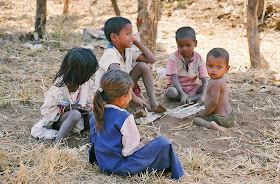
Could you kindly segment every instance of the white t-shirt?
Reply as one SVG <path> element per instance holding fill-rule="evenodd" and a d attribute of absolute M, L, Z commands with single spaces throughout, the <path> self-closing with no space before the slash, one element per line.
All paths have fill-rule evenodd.
<path fill-rule="evenodd" d="M 105 50 L 99 62 L 99 68 L 95 75 L 95 87 L 98 88 L 100 87 L 100 81 L 104 73 L 104 72 L 108 71 L 109 66 L 114 63 L 116 63 L 120 65 L 120 69 L 128 73 L 131 71 L 133 62 L 135 62 L 141 53 L 141 52 L 137 47 L 127 48 L 125 50 L 125 62 L 124 60 L 119 52 L 114 46 L 110 45 L 109 44 L 109 48 L 105 49 Z"/>

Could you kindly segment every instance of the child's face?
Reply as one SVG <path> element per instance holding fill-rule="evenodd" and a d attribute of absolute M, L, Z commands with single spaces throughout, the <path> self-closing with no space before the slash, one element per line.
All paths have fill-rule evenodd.
<path fill-rule="evenodd" d="M 116 35 L 116 41 L 118 45 L 124 48 L 131 48 L 133 44 L 133 37 L 132 32 L 133 34 L 132 24 L 126 24 L 121 30 L 119 33 L 119 35 Z"/>
<path fill-rule="evenodd" d="M 122 107 L 120 107 L 126 109 L 129 105 L 130 102 L 132 98 L 132 88 L 131 86 L 127 95 L 122 96 L 122 103 L 121 101 Z"/>
<path fill-rule="evenodd" d="M 227 63 L 225 58 L 216 58 L 213 56 L 209 56 L 207 59 L 206 64 L 207 70 L 209 75 L 211 79 L 217 79 L 223 77 L 223 76 L 229 69 L 229 65 Z"/>
<path fill-rule="evenodd" d="M 185 58 L 193 57 L 192 56 L 194 50 L 194 47 L 196 47 L 197 43 L 198 42 L 193 40 L 193 39 L 186 37 L 182 37 L 184 38 L 179 38 L 176 40 L 177 44 L 177 47 L 181 55 Z"/>

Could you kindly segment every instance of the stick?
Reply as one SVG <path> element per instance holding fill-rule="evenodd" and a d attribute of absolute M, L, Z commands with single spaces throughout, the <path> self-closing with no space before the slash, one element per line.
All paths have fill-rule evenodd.
<path fill-rule="evenodd" d="M 155 132 L 156 132 L 157 136 L 159 136 L 159 135 L 157 131 L 153 121 L 151 121 L 153 127 Z M 146 107 L 144 107 L 145 112 L 148 114 L 148 111 Z"/>
<path fill-rule="evenodd" d="M 185 124 L 181 125 L 180 125 L 176 127 L 174 127 L 168 130 L 180 130 L 180 129 L 185 127 L 193 123 L 193 121 L 191 121 Z"/>
<path fill-rule="evenodd" d="M 198 104 L 197 102 L 196 104 L 189 106 L 180 110 L 176 112 L 173 113 L 178 113 L 185 110 L 190 108 L 193 107 L 197 106 Z"/>

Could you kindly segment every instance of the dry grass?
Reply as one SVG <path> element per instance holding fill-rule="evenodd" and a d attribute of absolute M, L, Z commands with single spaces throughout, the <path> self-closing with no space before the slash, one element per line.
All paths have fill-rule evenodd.
<path fill-rule="evenodd" d="M 279 1 L 274 0 L 270 2 L 276 9 L 273 15 L 266 19 L 267 25 L 262 28 L 261 37 L 261 50 L 263 57 L 267 62 L 266 69 L 248 70 L 249 64 L 249 58 L 245 26 L 246 6 L 245 0 L 223 1 L 214 1 L 190 0 L 164 2 L 159 27 L 158 50 L 155 54 L 158 60 L 157 66 L 165 67 L 167 56 L 177 48 L 174 38 L 175 31 L 181 26 L 190 25 L 197 31 L 198 46 L 196 49 L 204 58 L 209 50 L 214 47 L 224 47 L 230 52 L 231 73 L 227 76 L 232 105 L 237 113 L 237 125 L 229 130 L 229 135 L 221 135 L 214 131 L 205 130 L 185 121 L 171 120 L 172 124 L 163 118 L 156 130 L 151 126 L 139 126 L 140 133 L 152 136 L 158 134 L 168 136 L 174 146 L 185 171 L 185 175 L 178 181 L 170 180 L 170 175 L 157 172 L 126 177 L 118 176 L 106 176 L 100 172 L 98 166 L 88 164 L 88 143 L 78 147 L 63 145 L 58 149 L 53 147 L 51 141 L 38 141 L 30 137 L 30 129 L 40 116 L 39 108 L 43 101 L 43 94 L 49 88 L 63 58 L 67 51 L 73 47 L 88 44 L 83 42 L 81 36 L 83 28 L 100 29 L 106 20 L 114 15 L 110 2 L 98 0 L 96 4 L 92 6 L 90 1 L 82 0 L 71 0 L 70 13 L 66 20 L 62 15 L 63 1 L 48 1 L 47 33 L 43 41 L 43 48 L 33 51 L 24 46 L 25 34 L 33 30 L 36 1 L 27 0 L 19 1 L 8 1 L 0 0 L 0 99 L 1 103 L 0 112 L 0 183 L 279 183 L 280 156 L 280 92 L 279 88 L 280 82 L 280 60 L 279 31 L 274 30 L 276 23 L 274 23 L 279 17 Z M 134 21 L 137 16 L 137 5 L 136 0 L 130 1 L 118 1 L 122 15 Z M 163 90 L 167 80 L 163 79 L 155 82 L 156 93 L 158 98 L 163 101 Z M 103 51 L 98 45 L 94 45 L 94 51 L 99 59 Z M 217 20 L 217 16 L 230 11 L 230 17 Z M 74 135 L 76 142 L 88 139 L 81 136 Z M 197 133 L 194 141 L 190 136 Z M 166 124 L 172 126 L 165 129 Z"/>

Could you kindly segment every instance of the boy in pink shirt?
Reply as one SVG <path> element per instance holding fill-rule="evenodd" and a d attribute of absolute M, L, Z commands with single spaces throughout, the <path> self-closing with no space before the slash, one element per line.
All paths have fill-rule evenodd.
<path fill-rule="evenodd" d="M 206 94 L 208 73 L 207 73 L 205 61 L 203 59 L 198 53 L 193 50 L 197 46 L 197 42 L 195 32 L 191 27 L 180 27 L 176 32 L 177 51 L 171 54 L 168 60 L 166 70 L 166 74 L 168 78 L 168 83 L 166 91 L 166 96 L 171 99 L 181 101 L 182 104 L 189 103 L 199 100 L 200 104 L 203 103 Z M 202 85 L 196 82 L 197 77 L 202 81 Z"/>

